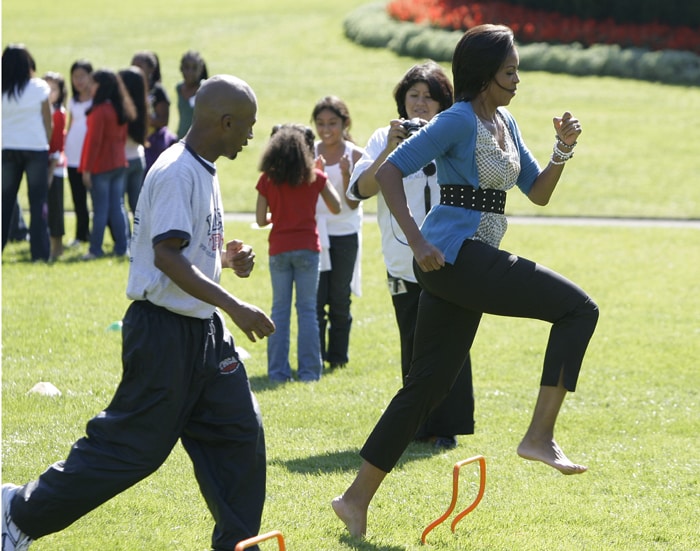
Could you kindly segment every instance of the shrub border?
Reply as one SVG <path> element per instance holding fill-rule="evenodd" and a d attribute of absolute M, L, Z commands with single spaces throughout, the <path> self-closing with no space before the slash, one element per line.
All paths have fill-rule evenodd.
<path fill-rule="evenodd" d="M 595 45 L 585 49 L 581 44 L 563 45 L 552 45 L 544 43 L 518 44 L 521 70 L 571 74 L 579 76 L 610 76 L 658 82 L 668 84 L 700 86 L 700 56 L 688 51 L 662 50 L 656 51 L 640 48 L 622 48 L 617 45 Z M 399 55 L 445 62 L 451 61 L 453 50 L 463 32 L 439 29 L 426 24 L 398 21 L 388 16 L 385 3 L 372 3 L 359 7 L 347 15 L 343 23 L 345 35 L 351 40 L 366 47 L 388 48 Z"/>

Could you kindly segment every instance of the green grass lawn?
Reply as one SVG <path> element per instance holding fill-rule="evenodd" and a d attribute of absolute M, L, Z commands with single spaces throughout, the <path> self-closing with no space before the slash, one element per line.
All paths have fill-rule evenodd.
<path fill-rule="evenodd" d="M 354 300 L 350 366 L 326 375 L 316 384 L 273 387 L 266 382 L 265 344 L 251 344 L 235 329 L 236 341 L 252 354 L 246 365 L 263 412 L 268 446 L 268 497 L 261 530 L 282 529 L 289 549 L 393 551 L 420 549 L 420 532 L 449 505 L 452 465 L 477 453 L 486 456 L 488 477 L 484 501 L 450 533 L 448 523 L 431 532 L 427 542 L 442 550 L 528 550 L 693 550 L 700 546 L 697 524 L 699 488 L 698 429 L 699 288 L 696 263 L 700 234 L 696 229 L 676 229 L 512 224 L 503 246 L 549 265 L 583 285 L 599 303 L 602 316 L 583 369 L 578 391 L 566 401 L 558 427 L 558 440 L 571 457 L 590 466 L 588 474 L 567 478 L 542 465 L 523 462 L 514 451 L 530 419 L 548 327 L 543 322 L 485 317 L 473 350 L 478 434 L 461 438 L 457 450 L 437 454 L 424 445 L 412 445 L 381 489 L 370 509 L 370 536 L 362 543 L 348 539 L 328 503 L 350 483 L 359 462 L 357 451 L 399 385 L 398 338 L 379 256 L 376 224 L 364 224 L 363 296 Z M 127 307 L 124 291 L 128 263 L 106 259 L 85 264 L 78 261 L 79 251 L 53 266 L 29 264 L 24 246 L 13 244 L 5 252 L 3 266 L 3 481 L 25 482 L 65 455 L 73 441 L 83 434 L 85 422 L 106 406 L 120 377 L 119 334 L 106 329 Z M 36 550 L 190 550 L 207 548 L 211 522 L 183 450 L 178 446 L 159 472 L 63 531 L 36 542 Z M 241 237 L 259 252 L 254 277 L 242 281 L 227 273 L 222 282 L 242 298 L 269 309 L 270 293 L 265 231 L 251 229 L 249 222 L 228 222 L 227 235 Z M 459 506 L 466 507 L 478 487 L 477 470 L 464 468 Z M 25 394 L 37 381 L 51 381 L 64 392 L 58 399 Z"/>
<path fill-rule="evenodd" d="M 530 419 L 548 327 L 540 322 L 485 317 L 473 350 L 478 434 L 461 438 L 458 449 L 440 454 L 423 445 L 412 445 L 373 501 L 367 541 L 351 541 L 330 509 L 329 501 L 349 484 L 359 463 L 357 451 L 400 383 L 398 336 L 384 278 L 376 224 L 364 225 L 363 296 L 354 299 L 350 365 L 312 385 L 267 385 L 265 343 L 251 344 L 235 329 L 236 341 L 252 354 L 246 364 L 263 412 L 268 446 L 268 497 L 261 530 L 282 529 L 289 550 L 411 551 L 421 549 L 420 534 L 449 504 L 452 464 L 479 453 L 487 457 L 488 479 L 484 501 L 450 533 L 447 522 L 427 538 L 432 548 L 450 550 L 694 550 L 699 548 L 700 480 L 698 404 L 700 337 L 700 231 L 689 229 L 512 224 L 503 246 L 554 268 L 582 285 L 600 304 L 601 318 L 581 375 L 579 389 L 564 405 L 557 438 L 572 459 L 590 465 L 588 474 L 565 478 L 547 467 L 519 460 L 514 451 Z M 249 81 L 261 103 L 255 139 L 237 161 L 219 163 L 226 211 L 253 211 L 258 160 L 272 124 L 285 121 L 308 122 L 315 100 L 332 93 L 345 98 L 353 116 L 353 134 L 360 145 L 395 113 L 390 91 L 412 61 L 381 50 L 366 50 L 343 39 L 342 17 L 363 1 L 336 2 L 263 0 L 223 4 L 214 0 L 101 3 L 8 0 L 2 4 L 3 42 L 26 42 L 40 71 L 67 71 L 74 58 L 89 57 L 97 67 L 122 68 L 137 49 L 153 49 L 160 55 L 165 87 L 174 94 L 180 54 L 192 47 L 202 52 L 212 73 L 231 72 Z M 2 256 L 2 479 L 20 484 L 35 477 L 52 462 L 63 459 L 89 419 L 107 405 L 120 378 L 120 338 L 107 327 L 124 314 L 128 263 L 109 259 L 79 263 L 80 249 L 52 266 L 29 264 L 27 244 L 10 244 Z M 570 108 L 584 123 L 584 134 L 550 206 L 538 210 L 511 192 L 508 207 L 510 214 L 635 216 L 699 218 L 697 187 L 700 89 L 614 79 L 523 73 L 518 95 L 511 107 L 531 148 L 544 163 L 554 140 L 550 117 Z M 157 473 L 63 531 L 35 543 L 36 551 L 200 550 L 208 548 L 211 519 L 197 488 L 187 456 L 179 446 Z M 248 222 L 227 222 L 227 235 L 253 244 L 258 254 L 257 268 L 249 281 L 225 274 L 222 283 L 242 298 L 270 310 L 266 231 L 252 229 Z M 54 382 L 64 394 L 55 400 L 26 394 L 37 381 Z M 465 468 L 461 492 L 465 507 L 479 485 L 476 470 Z"/>

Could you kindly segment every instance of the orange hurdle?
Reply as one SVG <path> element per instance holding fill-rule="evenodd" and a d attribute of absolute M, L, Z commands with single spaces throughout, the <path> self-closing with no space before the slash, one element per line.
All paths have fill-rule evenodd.
<path fill-rule="evenodd" d="M 484 456 L 478 455 L 465 460 L 460 461 L 455 464 L 453 470 L 453 490 L 451 503 L 445 513 L 426 527 L 421 536 L 421 543 L 425 544 L 428 533 L 445 520 L 451 514 L 455 507 L 457 499 L 459 487 L 459 473 L 462 466 L 478 461 L 480 468 L 480 487 L 477 496 L 472 503 L 455 517 L 451 524 L 451 530 L 454 534 L 456 525 L 459 521 L 474 509 L 482 499 L 485 490 L 486 476 L 486 465 Z"/>
<path fill-rule="evenodd" d="M 234 551 L 242 551 L 263 541 L 275 538 L 278 540 L 279 551 L 286 551 L 286 548 L 284 538 L 281 532 L 276 530 L 253 537 L 242 541 L 237 544 Z"/>

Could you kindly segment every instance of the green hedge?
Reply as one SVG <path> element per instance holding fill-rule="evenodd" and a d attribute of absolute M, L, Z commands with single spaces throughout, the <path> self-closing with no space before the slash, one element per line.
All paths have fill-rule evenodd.
<path fill-rule="evenodd" d="M 547 10 L 569 15 L 573 15 L 583 18 L 604 19 L 611 18 L 620 23 L 648 23 L 657 22 L 671 25 L 696 27 L 700 26 L 700 3 L 696 0 L 508 0 L 509 3 L 522 5 L 530 8 Z M 454 2 L 460 4 L 466 2 Z"/>
<path fill-rule="evenodd" d="M 700 56 L 689 52 L 669 50 L 653 51 L 637 48 L 623 49 L 615 45 L 597 45 L 587 48 L 577 45 L 550 45 L 542 43 L 518 45 L 520 57 L 520 69 L 525 70 L 538 70 L 556 73 L 565 73 L 583 76 L 588 75 L 621 77 L 675 84 L 696 86 L 700 85 Z M 462 35 L 462 31 L 445 31 L 425 25 L 396 21 L 387 14 L 384 3 L 374 3 L 362 6 L 349 14 L 344 21 L 344 30 L 347 37 L 355 42 L 368 47 L 387 47 L 399 55 L 420 58 L 428 58 L 438 61 L 451 61 L 454 47 Z"/>

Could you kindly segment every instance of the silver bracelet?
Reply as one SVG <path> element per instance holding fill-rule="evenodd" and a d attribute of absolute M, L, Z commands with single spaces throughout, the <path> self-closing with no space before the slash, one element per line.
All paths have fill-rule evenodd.
<path fill-rule="evenodd" d="M 553 147 L 553 155 L 556 155 L 565 161 L 568 160 L 573 157 L 574 153 L 574 151 L 573 150 L 569 152 L 565 152 L 560 149 L 559 148 L 559 144 L 555 143 Z"/>
<path fill-rule="evenodd" d="M 567 144 L 557 135 L 555 135 L 555 139 L 556 139 L 558 143 L 566 147 L 568 147 L 572 149 L 577 145 L 577 141 L 576 141 L 572 144 Z"/>

